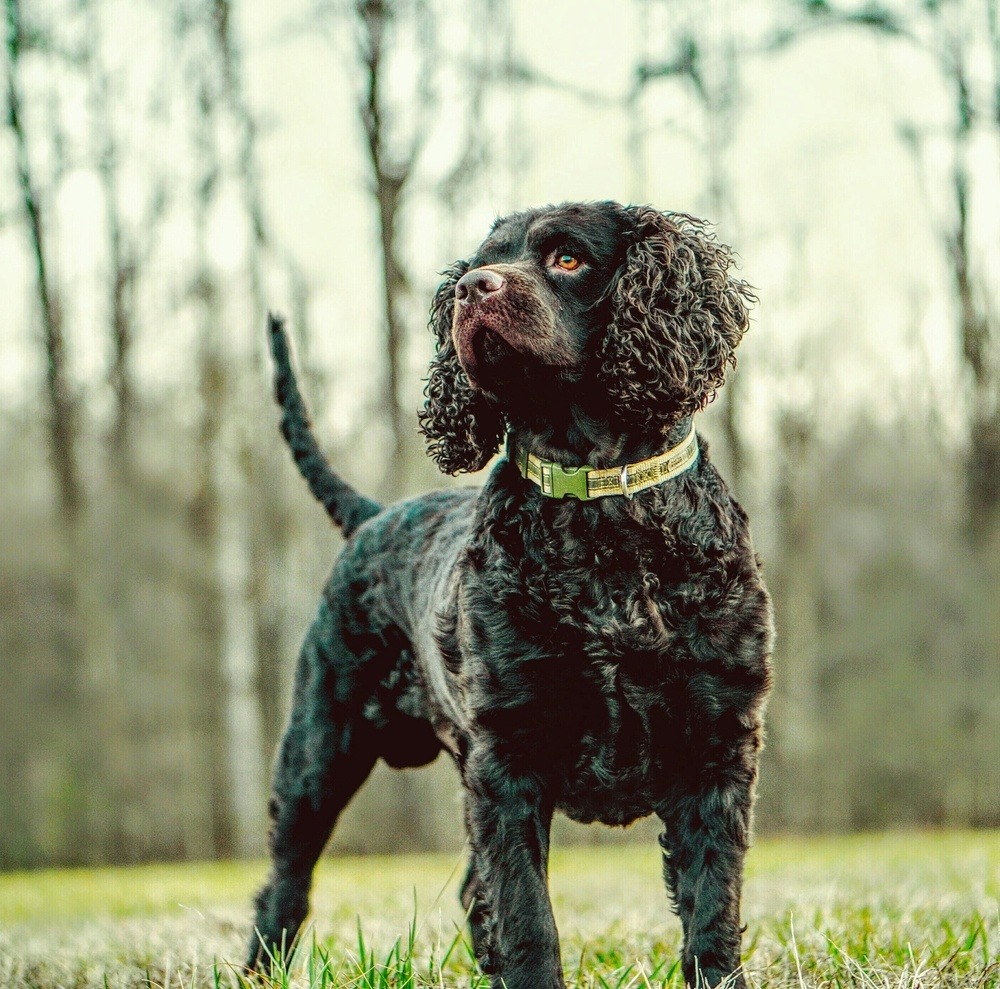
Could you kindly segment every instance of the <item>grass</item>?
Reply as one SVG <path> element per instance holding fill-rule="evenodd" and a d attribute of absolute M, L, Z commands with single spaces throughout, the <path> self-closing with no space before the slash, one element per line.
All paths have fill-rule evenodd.
<path fill-rule="evenodd" d="M 881 989 L 1000 989 L 1000 833 L 923 833 L 822 839 L 761 840 L 751 853 L 744 902 L 746 971 L 753 986 Z M 264 874 L 263 862 L 70 870 L 0 875 L 0 988 L 19 989 L 243 989 L 236 965 L 242 958 L 252 892 Z M 275 965 L 265 989 L 487 989 L 474 965 L 455 894 L 463 863 L 454 855 L 324 860 L 318 871 L 310 928 L 288 965 Z M 568 984 L 579 989 L 640 989 L 683 986 L 677 961 L 680 925 L 667 909 L 656 847 L 617 846 L 553 852 L 552 888 Z"/>

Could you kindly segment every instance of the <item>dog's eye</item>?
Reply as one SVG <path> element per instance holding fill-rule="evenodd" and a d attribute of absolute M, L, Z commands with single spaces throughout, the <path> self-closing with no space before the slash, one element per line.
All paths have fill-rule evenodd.
<path fill-rule="evenodd" d="M 582 262 L 573 254 L 566 252 L 556 253 L 553 258 L 553 266 L 554 266 L 566 271 L 573 271 L 579 268 Z"/>

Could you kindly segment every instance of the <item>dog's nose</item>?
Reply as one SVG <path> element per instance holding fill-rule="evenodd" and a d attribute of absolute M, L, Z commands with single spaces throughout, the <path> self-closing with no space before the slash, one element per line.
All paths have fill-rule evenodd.
<path fill-rule="evenodd" d="M 484 268 L 480 268 L 467 272 L 457 283 L 455 289 L 456 300 L 463 306 L 477 302 L 502 289 L 505 283 L 503 277 L 494 271 Z"/>

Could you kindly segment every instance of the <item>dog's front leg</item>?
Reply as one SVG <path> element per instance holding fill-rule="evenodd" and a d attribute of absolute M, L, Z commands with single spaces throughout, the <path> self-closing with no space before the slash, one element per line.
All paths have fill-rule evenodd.
<path fill-rule="evenodd" d="M 547 869 L 552 807 L 538 778 L 526 772 L 513 770 L 509 762 L 498 758 L 490 745 L 483 744 L 470 751 L 464 774 L 469 832 L 479 880 L 477 896 L 481 897 L 487 933 L 488 957 L 479 959 L 497 989 L 564 989 L 561 967 L 558 937 L 548 892 Z"/>
<path fill-rule="evenodd" d="M 740 910 L 744 857 L 748 844 L 759 738 L 755 732 L 736 746 L 728 760 L 688 772 L 686 781 L 657 812 L 666 826 L 660 840 L 664 855 L 664 875 L 683 925 L 684 942 L 682 966 L 688 986 L 716 986 L 724 982 L 735 989 L 746 987 L 740 964 L 741 925 Z"/>

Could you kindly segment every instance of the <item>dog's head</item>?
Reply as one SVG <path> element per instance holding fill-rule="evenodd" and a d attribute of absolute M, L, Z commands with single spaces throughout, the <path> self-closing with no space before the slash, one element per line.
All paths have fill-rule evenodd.
<path fill-rule="evenodd" d="M 554 206 L 511 215 L 498 221 L 472 258 L 452 265 L 434 298 L 430 320 L 437 346 L 426 389 L 427 403 L 419 419 L 431 454 L 445 473 L 479 470 L 497 450 L 507 426 L 545 434 L 547 423 L 571 422 L 600 436 L 644 436 L 657 443 L 679 420 L 704 407 L 716 395 L 748 323 L 748 309 L 755 297 L 746 283 L 731 276 L 732 254 L 694 217 L 608 202 Z"/>

